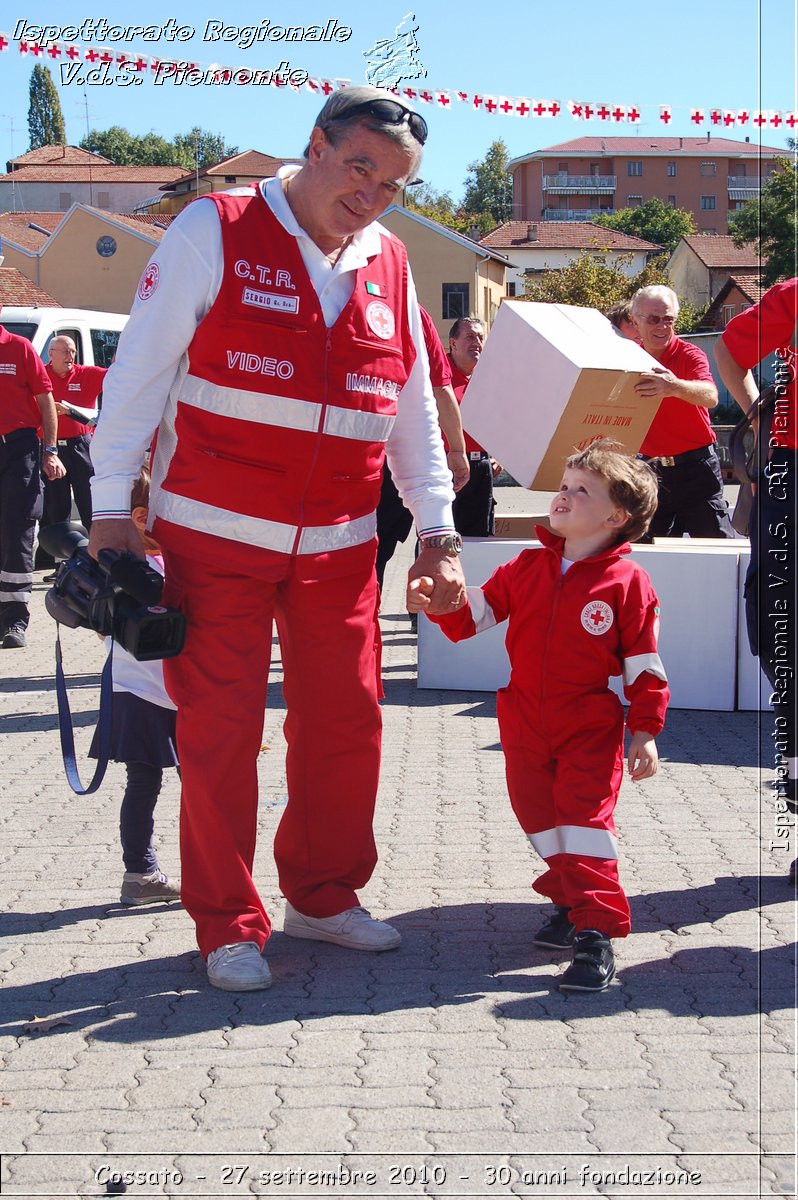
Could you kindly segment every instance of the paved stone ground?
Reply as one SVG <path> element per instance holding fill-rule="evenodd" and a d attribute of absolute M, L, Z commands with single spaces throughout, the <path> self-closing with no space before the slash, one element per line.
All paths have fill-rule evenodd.
<path fill-rule="evenodd" d="M 3 916 L 0 1117 L 3 1196 L 102 1195 L 109 1171 L 151 1173 L 127 1189 L 133 1195 L 758 1196 L 794 1195 L 794 900 L 784 877 L 790 851 L 770 849 L 776 820 L 767 789 L 768 733 L 755 714 L 673 711 L 660 742 L 661 770 L 655 781 L 624 787 L 619 808 L 623 877 L 633 905 L 634 934 L 616 946 L 620 970 L 609 992 L 597 997 L 564 996 L 554 988 L 566 959 L 530 945 L 545 908 L 528 886 L 539 868 L 508 807 L 492 694 L 415 690 L 415 641 L 401 603 L 408 549 L 389 566 L 384 604 L 385 754 L 376 832 L 382 858 L 363 902 L 402 929 L 403 947 L 380 958 L 274 935 L 268 950 L 275 986 L 267 993 L 232 995 L 208 989 L 189 920 L 179 907 L 121 908 L 117 821 L 123 769 L 113 765 L 98 796 L 76 798 L 65 783 L 58 746 L 52 676 L 54 627 L 42 608 L 45 587 L 38 574 L 28 649 L 0 654 L 0 711 L 3 729 L 0 893 Z M 285 797 L 279 662 L 265 722 L 257 879 L 279 931 L 282 914 L 270 847 Z M 88 631 L 64 631 L 78 748 L 85 752 L 95 718 L 102 647 Z M 169 778 L 156 814 L 161 864 L 177 872 L 178 781 Z M 514 489 L 499 491 L 504 511 L 530 503 Z M 48 1032 L 28 1033 L 22 1026 L 35 1017 L 55 1020 Z M 374 1180 L 346 1175 L 373 1170 Z"/>

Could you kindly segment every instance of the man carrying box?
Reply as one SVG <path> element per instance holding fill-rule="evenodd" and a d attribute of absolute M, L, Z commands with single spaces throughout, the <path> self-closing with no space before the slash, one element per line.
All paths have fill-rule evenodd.
<path fill-rule="evenodd" d="M 638 395 L 661 402 L 641 448 L 641 456 L 653 466 L 658 479 L 658 507 L 649 529 L 649 536 L 683 536 L 730 539 L 734 536 L 726 503 L 709 411 L 718 404 L 718 395 L 705 353 L 674 335 L 674 324 L 679 311 L 678 297 L 668 286 L 654 285 L 637 290 L 633 298 L 631 310 L 644 349 L 661 364 L 659 372 L 646 374 L 634 388 Z"/>

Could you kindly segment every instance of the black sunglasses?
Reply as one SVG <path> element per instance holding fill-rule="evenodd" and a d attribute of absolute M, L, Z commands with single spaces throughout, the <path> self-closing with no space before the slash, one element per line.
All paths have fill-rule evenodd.
<path fill-rule="evenodd" d="M 428 136 L 428 127 L 422 116 L 394 100 L 377 98 L 355 105 L 330 119 L 331 123 L 337 121 L 347 120 L 359 114 L 367 114 L 384 123 L 394 125 L 408 124 L 411 134 L 420 145 L 424 145 Z"/>

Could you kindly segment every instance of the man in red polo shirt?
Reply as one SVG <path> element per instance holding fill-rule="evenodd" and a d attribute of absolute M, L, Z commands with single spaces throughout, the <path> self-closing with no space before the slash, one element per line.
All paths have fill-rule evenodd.
<path fill-rule="evenodd" d="M 494 469 L 489 455 L 464 429 L 465 447 L 470 467 L 470 479 L 456 494 L 452 510 L 456 530 L 463 536 L 484 537 L 494 534 L 494 512 L 493 481 Z M 452 386 L 458 403 L 460 403 L 482 351 L 485 335 L 484 324 L 479 319 L 463 317 L 455 321 L 449 333 L 449 350 L 448 357 L 452 374 Z"/>
<path fill-rule="evenodd" d="M 631 312 L 645 350 L 660 363 L 658 372 L 645 375 L 634 389 L 642 397 L 661 402 L 640 451 L 657 473 L 659 489 L 658 507 L 649 529 L 649 536 L 683 536 L 714 538 L 734 538 L 726 501 L 709 413 L 718 403 L 717 392 L 705 352 L 674 335 L 674 325 L 679 309 L 678 297 L 668 286 L 654 285 L 637 290 L 632 300 Z"/>
<path fill-rule="evenodd" d="M 35 526 L 42 513 L 41 469 L 50 480 L 65 474 L 58 456 L 56 442 L 57 417 L 48 375 L 40 358 L 26 339 L 8 332 L 0 325 L 0 645 L 5 649 L 25 647 L 33 576 L 33 553 Z M 40 448 L 38 428 L 43 427 L 44 445 Z"/>
<path fill-rule="evenodd" d="M 73 494 L 82 524 L 90 530 L 92 515 L 90 479 L 94 473 L 90 457 L 91 426 L 68 415 L 66 405 L 96 411 L 98 398 L 107 372 L 105 368 L 78 364 L 76 360 L 76 348 L 73 339 L 65 334 L 52 339 L 49 348 L 50 361 L 46 367 L 58 415 L 57 439 L 60 457 L 65 468 L 65 476 L 45 483 L 43 526 L 69 520 Z"/>
<path fill-rule="evenodd" d="M 751 652 L 757 656 L 773 690 L 771 699 L 776 719 L 774 741 L 777 751 L 777 770 L 774 788 L 777 814 L 785 805 L 798 812 L 798 623 L 796 619 L 796 515 L 798 508 L 798 396 L 796 373 L 798 336 L 798 278 L 794 277 L 770 288 L 757 303 L 731 320 L 715 348 L 716 365 L 726 386 L 744 412 L 758 398 L 759 390 L 750 369 L 773 352 L 776 356 L 775 385 L 777 400 L 769 431 L 759 430 L 759 437 L 768 437 L 768 462 L 756 487 L 750 523 L 751 559 L 745 583 L 747 630 Z M 780 822 L 778 843 L 785 851 L 794 839 L 794 825 Z M 790 876 L 796 882 L 796 864 L 793 860 Z"/>

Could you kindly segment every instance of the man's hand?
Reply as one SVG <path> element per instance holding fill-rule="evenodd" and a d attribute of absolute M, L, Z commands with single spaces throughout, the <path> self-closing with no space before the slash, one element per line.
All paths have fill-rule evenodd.
<path fill-rule="evenodd" d="M 447 464 L 452 474 L 454 491 L 457 492 L 463 488 L 469 481 L 470 477 L 470 465 L 466 452 L 452 451 L 447 452 Z"/>
<path fill-rule="evenodd" d="M 62 478 L 66 475 L 66 469 L 63 463 L 56 454 L 51 453 L 42 455 L 42 469 L 48 480 L 52 481 Z"/>
<path fill-rule="evenodd" d="M 673 385 L 679 382 L 672 372 L 663 368 L 656 371 L 644 373 L 634 389 L 639 396 L 651 399 L 661 399 L 674 393 Z"/>
<path fill-rule="evenodd" d="M 421 552 L 409 572 L 408 578 L 409 584 L 416 580 L 426 579 L 432 581 L 432 590 L 428 591 L 426 584 L 423 591 L 429 596 L 429 604 L 424 607 L 431 613 L 437 615 L 445 615 L 455 612 L 466 603 L 466 591 L 465 582 L 459 558 L 443 549 L 426 547 L 422 546 Z M 408 586 L 408 598 L 411 591 Z"/>
<path fill-rule="evenodd" d="M 91 556 L 97 560 L 100 550 L 109 549 L 120 552 L 129 551 L 140 559 L 144 557 L 141 538 L 131 518 L 126 519 L 97 519 L 93 520 L 90 532 L 88 549 Z"/>
<path fill-rule="evenodd" d="M 64 416 L 68 415 L 68 411 L 62 403 L 55 402 L 55 407 L 56 413 L 60 416 Z"/>
<path fill-rule="evenodd" d="M 495 480 L 501 474 L 503 470 L 503 466 L 495 459 L 491 457 L 490 460 L 492 475 Z"/>
<path fill-rule="evenodd" d="M 636 781 L 652 777 L 657 772 L 658 764 L 658 754 L 654 736 L 644 731 L 637 731 L 631 738 L 628 755 L 628 767 L 631 778 Z"/>

